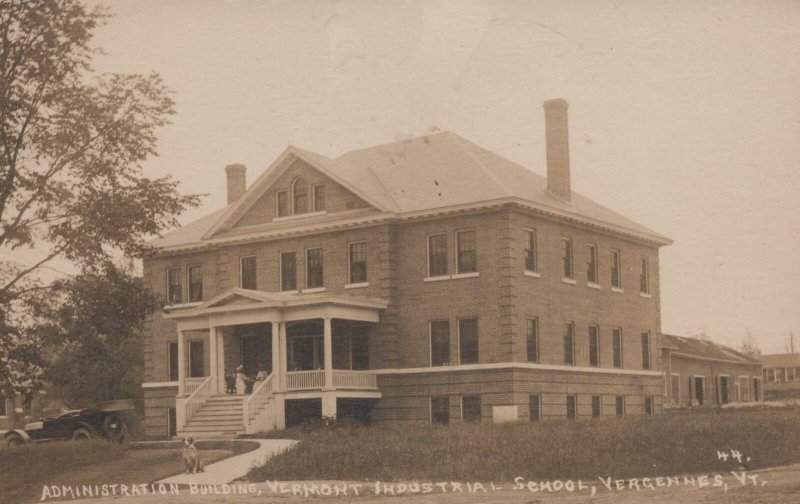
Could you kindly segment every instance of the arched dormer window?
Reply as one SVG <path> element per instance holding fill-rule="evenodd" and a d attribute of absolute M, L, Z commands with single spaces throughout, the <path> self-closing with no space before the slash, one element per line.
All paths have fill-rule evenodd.
<path fill-rule="evenodd" d="M 308 213 L 308 183 L 304 178 L 300 177 L 294 180 L 292 189 L 293 213 L 296 214 Z"/>

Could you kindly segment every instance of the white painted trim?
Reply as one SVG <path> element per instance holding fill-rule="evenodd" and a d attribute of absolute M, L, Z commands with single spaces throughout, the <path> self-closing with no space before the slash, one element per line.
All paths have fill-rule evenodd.
<path fill-rule="evenodd" d="M 351 289 L 368 287 L 370 285 L 369 282 L 360 282 L 362 283 L 346 284 L 344 286 L 345 289 Z"/>
<path fill-rule="evenodd" d="M 323 210 L 323 211 L 308 212 L 300 214 L 294 214 L 288 215 L 284 217 L 276 217 L 272 219 L 272 222 L 282 222 L 302 219 L 305 218 L 321 216 L 327 215 L 327 211 Z"/>
<path fill-rule="evenodd" d="M 525 269 L 527 270 L 524 270 L 524 275 L 530 277 L 537 278 L 541 278 L 541 274 L 537 272 L 529 270 Z"/>
<path fill-rule="evenodd" d="M 156 388 L 178 388 L 180 382 L 176 381 L 172 382 L 171 380 L 167 382 L 145 382 L 141 385 L 143 389 Z"/>
<path fill-rule="evenodd" d="M 189 308 L 196 307 L 202 305 L 205 301 L 199 301 L 197 302 L 185 303 L 169 305 L 165 305 L 163 308 L 164 311 L 176 309 Z"/>
<path fill-rule="evenodd" d="M 647 298 L 648 299 L 652 298 L 652 296 L 651 294 L 643 293 L 640 292 L 639 296 L 643 298 Z"/>
<path fill-rule="evenodd" d="M 326 288 L 324 286 L 322 287 L 308 288 L 304 288 L 301 292 L 305 294 L 316 293 L 325 292 Z"/>
<path fill-rule="evenodd" d="M 566 284 L 575 285 L 577 284 L 577 281 L 574 279 L 563 277 L 561 278 L 561 282 Z"/>
<path fill-rule="evenodd" d="M 683 358 L 706 361 L 716 362 L 720 362 L 736 364 L 753 366 L 757 366 L 759 364 L 757 362 L 753 362 L 741 360 L 739 361 L 730 359 L 726 359 L 706 357 L 699 356 L 675 351 L 670 351 L 671 355 L 676 356 Z"/>
<path fill-rule="evenodd" d="M 405 368 L 395 368 L 373 369 L 368 371 L 377 374 L 412 374 L 450 372 L 460 372 L 509 369 L 527 369 L 534 370 L 608 374 L 617 375 L 640 376 L 658 376 L 663 377 L 665 373 L 658 371 L 651 371 L 610 368 L 545 364 L 522 362 L 508 362 L 506 363 L 494 363 L 474 364 Z"/>
<path fill-rule="evenodd" d="M 625 291 L 621 288 L 613 287 L 610 288 L 611 292 L 618 293 L 622 294 Z"/>
<path fill-rule="evenodd" d="M 587 287 L 595 289 L 600 289 L 603 287 L 599 284 L 594 283 L 590 282 L 587 282 Z"/>
<path fill-rule="evenodd" d="M 423 278 L 423 282 L 433 282 L 446 280 L 450 280 L 452 276 L 448 275 L 443 275 L 445 276 L 427 277 Z"/>
<path fill-rule="evenodd" d="M 480 273 L 476 271 L 477 272 L 471 272 L 454 274 L 449 278 L 454 279 L 473 278 L 481 276 L 480 275 Z"/>

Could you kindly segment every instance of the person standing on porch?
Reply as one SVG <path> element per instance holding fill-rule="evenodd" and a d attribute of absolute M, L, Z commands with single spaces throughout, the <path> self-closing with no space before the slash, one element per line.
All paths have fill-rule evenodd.
<path fill-rule="evenodd" d="M 246 392 L 246 378 L 244 372 L 244 365 L 239 365 L 236 369 L 235 379 L 236 385 L 236 395 L 244 395 Z"/>

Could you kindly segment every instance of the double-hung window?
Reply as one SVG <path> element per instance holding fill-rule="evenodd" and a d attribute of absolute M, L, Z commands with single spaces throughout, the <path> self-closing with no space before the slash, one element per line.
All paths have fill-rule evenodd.
<path fill-rule="evenodd" d="M 367 283 L 367 243 L 354 243 L 349 245 L 349 282 L 352 284 Z"/>
<path fill-rule="evenodd" d="M 459 354 L 460 364 L 472 364 L 480 362 L 479 361 L 478 319 L 459 319 Z"/>
<path fill-rule="evenodd" d="M 443 234 L 430 235 L 428 238 L 428 277 L 435 277 L 446 276 L 448 273 L 447 259 L 448 255 L 448 235 L 443 233 Z"/>
<path fill-rule="evenodd" d="M 537 318 L 528 318 L 526 322 L 527 361 L 529 362 L 539 362 L 539 327 Z"/>
<path fill-rule="evenodd" d="M 573 244 L 571 238 L 562 237 L 562 248 L 563 278 L 568 279 L 573 279 Z"/>
<path fill-rule="evenodd" d="M 188 272 L 188 281 L 189 285 L 188 300 L 190 302 L 198 302 L 203 300 L 203 282 L 202 267 L 199 265 L 192 265 L 187 268 Z"/>
<path fill-rule="evenodd" d="M 530 229 L 525 231 L 524 267 L 526 271 L 533 272 L 537 272 L 538 270 L 537 243 L 536 230 Z"/>
<path fill-rule="evenodd" d="M 306 251 L 306 288 L 320 288 L 324 286 L 323 255 L 323 248 L 313 248 Z"/>
<path fill-rule="evenodd" d="M 564 326 L 564 363 L 570 365 L 575 365 L 574 333 L 574 323 L 570 322 L 566 322 Z"/>
<path fill-rule="evenodd" d="M 325 186 L 320 184 L 313 186 L 314 212 L 320 212 L 325 210 Z"/>
<path fill-rule="evenodd" d="M 621 263 L 620 252 L 615 249 L 611 249 L 611 287 L 619 289 L 622 287 L 621 274 Z"/>
<path fill-rule="evenodd" d="M 590 325 L 588 329 L 589 335 L 589 362 L 590 366 L 597 367 L 599 366 L 599 327 L 596 325 Z"/>
<path fill-rule="evenodd" d="M 650 343 L 650 332 L 642 332 L 641 335 L 642 362 L 642 367 L 645 371 L 651 369 Z"/>
<path fill-rule="evenodd" d="M 457 259 L 457 273 L 472 273 L 477 272 L 476 231 L 460 231 L 456 233 Z"/>
<path fill-rule="evenodd" d="M 620 328 L 612 328 L 612 338 L 613 360 L 613 366 L 616 368 L 622 368 L 622 333 Z"/>
<path fill-rule="evenodd" d="M 594 244 L 587 244 L 587 282 L 594 284 L 598 284 L 597 255 L 597 246 Z"/>
<path fill-rule="evenodd" d="M 297 279 L 296 252 L 292 251 L 288 252 L 282 252 L 280 256 L 281 291 L 293 291 L 297 290 Z"/>
<path fill-rule="evenodd" d="M 243 289 L 250 289 L 255 290 L 257 287 L 257 269 L 256 256 L 246 256 L 240 258 L 240 284 Z"/>
<path fill-rule="evenodd" d="M 430 324 L 431 366 L 440 366 L 449 365 L 450 361 L 449 321 L 432 321 Z"/>
<path fill-rule="evenodd" d="M 643 294 L 650 294 L 649 269 L 649 263 L 647 257 L 641 257 L 640 260 L 640 292 Z"/>
<path fill-rule="evenodd" d="M 179 304 L 183 302 L 182 293 L 182 278 L 181 269 L 177 267 L 167 269 L 167 298 L 168 304 Z"/>

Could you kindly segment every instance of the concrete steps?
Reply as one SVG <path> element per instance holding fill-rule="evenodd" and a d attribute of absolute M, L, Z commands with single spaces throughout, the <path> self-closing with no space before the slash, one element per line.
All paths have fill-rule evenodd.
<path fill-rule="evenodd" d="M 243 419 L 245 396 L 220 395 L 212 397 L 202 404 L 197 412 L 186 424 L 183 430 L 179 432 L 179 436 L 184 437 L 202 438 L 215 437 L 235 437 L 245 431 Z"/>

